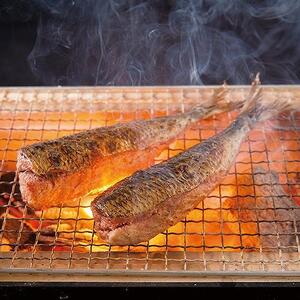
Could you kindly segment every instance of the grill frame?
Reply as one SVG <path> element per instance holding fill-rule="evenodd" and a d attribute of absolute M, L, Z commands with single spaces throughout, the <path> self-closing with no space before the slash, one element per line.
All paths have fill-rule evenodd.
<path fill-rule="evenodd" d="M 41 105 L 45 108 L 52 102 L 52 107 L 60 107 L 59 114 L 71 112 L 76 116 L 89 102 L 89 111 L 108 109 L 112 110 L 126 106 L 127 111 L 131 107 L 136 113 L 136 118 L 139 118 L 138 112 L 145 108 L 149 109 L 149 116 L 154 117 L 157 110 L 164 108 L 167 114 L 171 114 L 178 110 L 182 112 L 189 109 L 197 103 L 201 97 L 209 97 L 216 87 L 156 87 L 122 88 L 118 87 L 106 88 L 99 87 L 95 88 L 86 87 L 74 88 L 62 88 L 1 88 L 0 93 L 0 104 L 1 110 L 10 111 L 14 116 L 9 130 L 8 143 L 13 132 L 14 122 L 18 122 L 16 115 L 20 112 L 27 112 L 27 121 L 25 125 L 25 139 L 30 127 L 30 119 L 33 111 L 38 109 Z M 240 259 L 232 259 L 233 254 L 224 251 L 214 252 L 199 252 L 200 258 L 189 259 L 190 252 L 185 250 L 179 253 L 171 252 L 167 249 L 162 253 L 162 258 L 157 259 L 160 266 L 156 269 L 148 268 L 148 263 L 144 264 L 144 270 L 140 270 L 138 264 L 132 269 L 132 261 L 139 261 L 138 257 L 141 253 L 132 255 L 129 247 L 126 253 L 121 251 L 121 260 L 125 261 L 125 268 L 115 268 L 110 266 L 111 255 L 118 255 L 119 252 L 106 252 L 107 256 L 101 259 L 108 261 L 105 268 L 100 269 L 72 267 L 73 247 L 71 251 L 70 262 L 67 268 L 62 267 L 58 268 L 54 267 L 38 267 L 31 264 L 29 268 L 6 266 L 0 268 L 0 273 L 18 273 L 61 274 L 110 275 L 116 276 L 124 274 L 124 270 L 128 276 L 201 276 L 257 276 L 262 275 L 275 276 L 300 276 L 300 264 L 297 270 L 290 271 L 288 268 L 300 262 L 299 241 L 296 237 L 298 252 L 294 253 L 283 253 L 278 249 L 278 259 L 268 259 L 269 253 L 264 253 L 261 248 L 258 253 L 246 252 L 242 251 L 237 253 Z M 264 88 L 265 97 L 269 102 L 275 97 L 282 97 L 288 100 L 299 101 L 300 88 L 296 86 L 268 86 Z M 229 88 L 229 98 L 235 101 L 246 95 L 249 87 L 236 86 Z M 245 263 L 245 256 L 259 256 L 256 260 L 249 262 L 261 264 L 264 268 L 257 270 L 249 270 L 239 267 Z M 205 265 L 207 261 L 219 264 L 220 268 L 209 270 Z M 272 266 L 279 264 L 280 268 L 272 271 L 264 269 L 267 261 Z M 47 113 L 57 112 L 57 108 L 53 110 L 48 109 L 42 122 L 42 135 L 47 118 Z M 196 261 L 197 271 L 189 266 L 189 262 Z M 293 125 L 299 131 L 296 139 L 300 146 L 300 135 L 299 126 Z M 13 262 L 20 253 L 16 248 L 14 252 Z M 151 260 L 150 251 L 146 251 L 146 260 Z M 16 186 L 15 182 L 10 195 L 10 200 Z M 76 129 L 77 121 L 73 121 L 73 131 Z M 59 118 L 58 133 L 61 128 L 61 118 Z M 4 160 L 2 159 L 0 168 L 4 168 Z M 124 121 L 121 113 L 118 121 Z M 179 263 L 183 263 L 182 268 L 178 269 Z M 176 255 L 184 256 L 178 260 Z M 2 257 L 0 263 L 7 259 Z M 175 270 L 171 269 L 174 262 Z M 213 127 L 219 131 L 221 128 Z M 198 267 L 203 263 L 203 268 Z M 216 122 L 215 116 L 212 122 Z M 103 253 L 97 253 L 100 257 Z M 109 124 L 105 121 L 104 125 Z M 184 139 L 184 143 L 188 140 Z"/>

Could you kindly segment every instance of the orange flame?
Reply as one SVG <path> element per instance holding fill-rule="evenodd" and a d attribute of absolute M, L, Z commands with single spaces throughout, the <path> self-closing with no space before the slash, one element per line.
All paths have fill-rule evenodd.
<path fill-rule="evenodd" d="M 280 182 L 289 194 L 299 195 L 300 188 L 299 184 L 289 188 L 286 183 L 297 180 L 300 164 L 299 140 L 295 138 L 293 131 L 284 131 L 284 140 L 278 131 L 253 130 L 249 136 L 249 140 L 242 144 L 241 150 L 231 171 L 234 175 L 228 176 L 221 185 L 214 190 L 209 197 L 187 216 L 184 222 L 180 222 L 168 229 L 168 235 L 161 233 L 147 243 L 142 243 L 152 251 L 182 251 L 186 249 L 190 251 L 231 251 L 254 247 L 259 249 L 260 243 L 256 222 L 242 222 L 235 214 L 229 213 L 233 202 L 224 201 L 229 198 L 233 198 L 238 195 L 237 181 L 242 173 L 249 172 L 254 164 L 263 168 L 276 170 L 279 174 Z M 23 129 L 26 122 L 26 116 L 16 112 L 16 120 L 25 119 L 15 123 L 12 131 L 10 125 L 4 122 L 0 124 L 3 129 L 7 125 L 7 130 L 0 131 L 0 154 L 4 163 L 4 169 L 11 170 L 15 169 L 16 154 L 18 149 L 25 144 L 29 144 L 41 139 L 46 140 L 66 135 L 71 133 L 74 125 L 72 113 L 64 113 L 58 117 L 56 113 L 49 113 L 46 117 L 52 120 L 51 122 L 40 122 L 45 116 L 40 113 L 33 113 L 30 117 L 31 122 L 25 137 Z M 89 206 L 95 195 L 101 193 L 111 185 L 106 185 L 92 191 L 81 201 L 81 207 L 78 213 L 78 208 L 52 208 L 42 212 L 37 212 L 42 218 L 59 221 L 53 228 L 64 238 L 74 238 L 74 234 L 83 241 L 83 246 L 90 251 L 104 251 L 108 249 L 97 235 L 93 234 L 93 215 Z M 200 121 L 197 128 L 193 128 L 185 133 L 185 138 L 180 137 L 167 150 L 162 152 L 155 160 L 159 162 L 173 156 L 198 143 L 200 138 L 205 140 L 217 132 L 211 128 L 225 128 L 233 118 L 234 114 L 230 118 L 228 114 L 222 114 L 216 119 L 209 119 Z M 118 119 L 114 113 L 105 125 L 101 120 L 107 119 L 107 114 L 98 112 L 94 115 L 93 127 L 101 126 L 115 123 Z M 84 113 L 77 113 L 76 131 L 87 129 L 86 117 Z M 126 120 L 134 119 L 135 114 L 123 114 Z M 135 251 L 145 251 L 145 248 L 135 247 Z M 139 114 L 144 118 L 149 117 L 147 112 Z M 114 250 L 123 250 L 127 247 L 115 247 Z M 57 131 L 57 123 L 60 122 L 60 132 Z M 112 183 L 116 182 L 123 178 L 115 178 Z M 250 186 L 247 193 L 254 193 Z M 300 198 L 294 197 L 300 204 Z M 41 129 L 42 124 L 47 131 Z M 57 122 L 52 122 L 56 117 Z M 88 245 L 93 244 L 92 249 Z"/>

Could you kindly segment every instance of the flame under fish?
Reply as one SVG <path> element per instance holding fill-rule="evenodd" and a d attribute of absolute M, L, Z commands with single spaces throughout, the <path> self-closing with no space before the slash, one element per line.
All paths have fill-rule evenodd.
<path fill-rule="evenodd" d="M 103 186 L 110 186 L 138 170 L 146 168 L 154 164 L 154 158 L 173 141 L 181 133 L 193 123 L 216 113 L 233 109 L 237 104 L 227 103 L 224 99 L 226 89 L 222 87 L 216 91 L 211 99 L 202 103 L 189 112 L 176 115 L 144 120 L 134 121 L 123 124 L 89 130 L 76 134 L 49 141 L 37 143 L 21 148 L 18 154 L 17 168 L 19 175 L 20 189 L 24 200 L 33 208 L 38 210 L 61 205 L 77 205 L 79 198 L 94 189 Z"/>
<path fill-rule="evenodd" d="M 289 107 L 286 102 L 277 100 L 267 105 L 261 101 L 261 88 L 257 86 L 259 82 L 257 77 L 252 86 L 248 98 L 240 114 L 234 122 L 222 132 L 170 159 L 145 170 L 139 171 L 110 188 L 93 200 L 92 209 L 95 221 L 95 229 L 103 239 L 112 244 L 123 245 L 136 244 L 150 239 L 182 219 L 202 201 L 222 180 L 228 172 L 238 153 L 241 144 L 249 132 L 257 122 L 266 120 Z"/>

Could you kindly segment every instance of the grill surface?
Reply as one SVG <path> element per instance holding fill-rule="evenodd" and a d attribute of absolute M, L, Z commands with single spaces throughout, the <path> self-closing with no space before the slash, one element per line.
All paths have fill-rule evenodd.
<path fill-rule="evenodd" d="M 202 204 L 178 224 L 146 243 L 125 247 L 110 246 L 99 239 L 93 231 L 93 224 L 87 199 L 82 199 L 80 206 L 64 208 L 60 207 L 34 213 L 21 200 L 15 168 L 17 150 L 24 145 L 88 129 L 136 119 L 153 117 L 188 110 L 205 98 L 211 96 L 214 87 L 175 87 L 171 88 L 5 88 L 0 90 L 0 201 L 0 229 L 0 272 L 60 273 L 105 274 L 165 275 L 182 274 L 194 276 L 219 274 L 280 275 L 300 275 L 300 249 L 297 213 L 300 202 L 300 113 L 286 114 L 254 130 L 243 144 L 239 155 L 227 178 Z M 157 162 L 164 160 L 215 134 L 226 127 L 236 117 L 236 112 L 221 114 L 200 122 L 182 136 L 157 158 Z M 260 195 L 265 188 L 262 184 L 256 184 L 253 172 L 258 167 L 277 172 L 284 195 Z M 276 97 L 299 102 L 300 88 L 283 86 L 279 87 L 264 87 L 264 98 L 271 101 Z M 230 100 L 234 101 L 244 97 L 248 90 L 247 86 L 230 88 Z M 280 205 L 280 197 L 291 196 L 293 205 L 287 208 Z M 270 198 L 273 206 L 266 208 L 259 205 L 260 197 Z M 259 214 L 262 209 L 275 217 L 265 220 L 259 219 Z M 287 232 L 280 231 L 280 221 L 290 225 L 291 230 Z M 261 242 L 265 236 L 277 241 L 269 245 Z M 253 206 L 240 206 L 241 201 L 249 201 Z M 283 210 L 287 211 L 287 219 L 278 217 Z M 285 237 L 294 242 L 285 243 Z M 262 223 L 271 225 L 262 228 Z M 245 182 L 245 178 L 252 179 Z"/>

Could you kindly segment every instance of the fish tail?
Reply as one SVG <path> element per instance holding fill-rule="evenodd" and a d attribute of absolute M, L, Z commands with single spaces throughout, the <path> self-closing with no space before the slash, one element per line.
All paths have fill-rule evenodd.
<path fill-rule="evenodd" d="M 265 121 L 277 115 L 282 112 L 291 108 L 291 103 L 287 102 L 280 98 L 276 99 L 273 101 L 266 102 L 262 101 L 262 89 L 260 85 L 259 72 L 252 83 L 252 86 L 243 106 L 241 110 L 240 114 L 238 118 L 248 119 L 251 127 L 258 122 Z"/>
<path fill-rule="evenodd" d="M 228 95 L 228 87 L 226 82 L 225 81 L 221 88 L 216 89 L 213 95 L 212 100 L 216 106 L 214 107 L 215 111 L 212 113 L 221 112 L 226 112 L 242 108 L 244 104 L 244 101 L 228 101 L 227 97 Z"/>
<path fill-rule="evenodd" d="M 202 118 L 206 118 L 218 113 L 223 112 L 229 111 L 240 107 L 240 103 L 236 102 L 229 102 L 225 99 L 228 93 L 228 88 L 226 83 L 224 83 L 221 87 L 215 90 L 213 94 L 210 98 L 206 100 L 201 102 L 201 104 L 194 107 L 192 111 L 188 113 L 192 118 L 196 120 Z"/>

